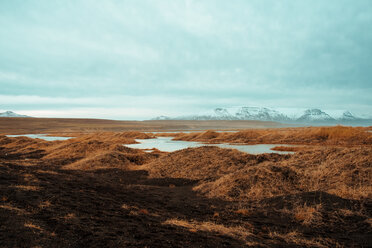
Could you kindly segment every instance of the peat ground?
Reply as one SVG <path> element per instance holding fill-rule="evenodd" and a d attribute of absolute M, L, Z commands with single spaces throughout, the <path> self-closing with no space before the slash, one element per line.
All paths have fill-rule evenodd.
<path fill-rule="evenodd" d="M 148 164 L 167 163 L 183 156 L 180 152 L 170 153 L 147 154 L 133 149 L 123 149 L 111 144 L 91 140 L 93 136 L 87 140 L 47 142 L 21 138 L 0 138 L 0 247 L 199 247 L 370 247 L 372 238 L 372 202 L 370 196 L 358 199 L 348 199 L 319 190 L 305 190 L 257 199 L 231 200 L 209 197 L 194 190 L 201 180 L 187 178 L 187 171 L 184 177 L 173 178 L 168 176 L 156 177 L 149 175 L 149 171 L 143 169 Z M 292 161 L 290 156 L 270 156 L 254 155 L 240 157 L 238 152 L 229 151 L 231 161 L 227 159 L 218 167 L 234 163 L 244 169 L 244 164 L 260 162 L 275 163 L 282 161 Z M 105 160 L 99 159 L 99 164 L 107 165 L 106 168 L 81 169 L 77 168 L 65 170 L 65 166 L 81 161 L 102 151 L 106 154 Z M 215 164 L 219 156 L 226 157 L 224 149 L 213 148 L 196 148 L 184 151 L 188 154 L 197 154 L 207 149 L 209 156 L 199 155 L 201 163 Z M 125 166 L 110 165 L 110 154 L 121 153 L 125 158 L 115 157 L 116 164 L 121 158 Z M 99 147 L 86 154 L 80 149 L 88 145 Z M 369 160 L 369 152 L 361 162 L 365 167 Z M 64 161 L 61 157 L 69 157 Z"/>

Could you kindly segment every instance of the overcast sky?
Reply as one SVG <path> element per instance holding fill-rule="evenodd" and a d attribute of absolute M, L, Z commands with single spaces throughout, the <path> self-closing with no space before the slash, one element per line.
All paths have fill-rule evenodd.
<path fill-rule="evenodd" d="M 348 109 L 355 113 L 372 113 L 372 0 L 229 0 L 178 1 L 174 0 L 66 0 L 62 1 L 40 0 L 0 0 L 0 111 L 9 110 L 34 116 L 67 117 L 88 117 L 122 119 L 145 119 L 160 115 L 182 115 L 218 107 L 241 106 L 260 106 L 286 108 Z"/>

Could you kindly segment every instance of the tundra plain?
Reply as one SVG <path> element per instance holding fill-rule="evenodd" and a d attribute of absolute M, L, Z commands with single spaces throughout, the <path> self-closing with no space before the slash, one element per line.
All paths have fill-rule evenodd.
<path fill-rule="evenodd" d="M 238 121 L 168 121 L 126 122 L 102 120 L 15 118 L 2 118 L 0 122 L 0 247 L 243 247 L 371 247 L 372 232 L 372 127 L 284 127 L 277 123 Z M 278 144 L 277 150 L 292 150 L 294 154 L 283 154 L 269 153 L 254 155 L 235 150 L 208 146 L 189 148 L 173 152 L 163 152 L 155 149 L 151 152 L 129 148 L 122 145 L 136 143 L 136 139 L 149 139 L 157 136 L 172 136 L 179 140 L 209 143 L 268 144 Z M 36 133 L 75 137 L 64 141 L 48 141 L 23 137 L 5 137 L 9 134 L 25 134 Z M 158 131 L 174 131 L 199 130 L 191 133 L 154 133 Z M 238 130 L 238 132 L 215 132 L 223 130 Z M 288 148 L 280 144 L 297 145 Z"/>

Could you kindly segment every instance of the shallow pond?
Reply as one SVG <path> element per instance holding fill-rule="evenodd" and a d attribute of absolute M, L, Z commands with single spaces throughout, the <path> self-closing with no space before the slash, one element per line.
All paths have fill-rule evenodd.
<path fill-rule="evenodd" d="M 8 137 L 20 137 L 22 136 L 32 138 L 37 138 L 42 139 L 48 141 L 63 140 L 67 140 L 72 138 L 74 137 L 67 137 L 51 136 L 46 136 L 46 134 L 23 134 L 21 135 L 5 135 Z"/>
<path fill-rule="evenodd" d="M 140 144 L 130 144 L 125 146 L 132 148 L 143 149 L 151 149 L 155 148 L 161 151 L 171 152 L 187 148 L 206 146 L 216 146 L 221 148 L 225 148 L 236 149 L 240 151 L 252 154 L 271 153 L 288 154 L 294 152 L 280 151 L 274 151 L 269 149 L 279 145 L 271 144 L 245 145 L 218 144 L 204 144 L 199 142 L 181 141 L 172 140 L 173 137 L 159 137 L 155 139 L 135 139 Z M 281 143 L 280 146 L 284 146 Z M 284 145 L 287 146 L 292 146 L 290 145 Z"/>

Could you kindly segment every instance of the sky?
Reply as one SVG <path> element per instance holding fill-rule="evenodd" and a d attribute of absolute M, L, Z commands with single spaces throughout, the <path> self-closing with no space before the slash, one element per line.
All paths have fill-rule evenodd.
<path fill-rule="evenodd" d="M 62 1 L 44 0 L 0 0 L 0 111 L 10 110 L 23 114 L 40 117 L 80 117 L 137 120 L 149 119 L 160 115 L 177 116 L 201 112 L 218 107 L 245 106 L 254 106 L 284 108 L 316 108 L 334 110 L 349 110 L 356 114 L 372 116 L 372 0 L 229 0 L 135 0 L 66 0 Z"/>

